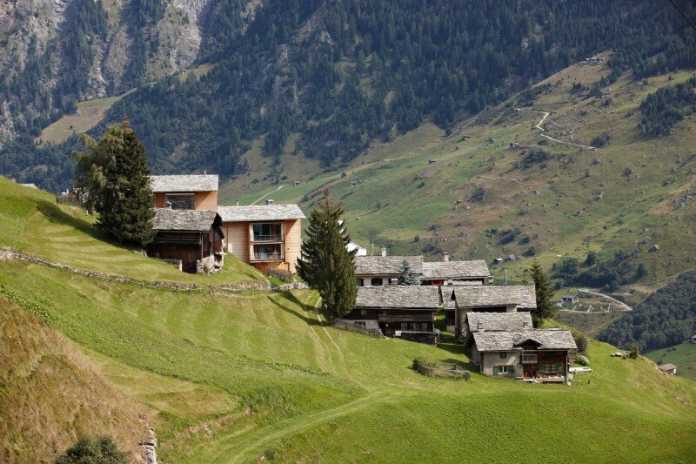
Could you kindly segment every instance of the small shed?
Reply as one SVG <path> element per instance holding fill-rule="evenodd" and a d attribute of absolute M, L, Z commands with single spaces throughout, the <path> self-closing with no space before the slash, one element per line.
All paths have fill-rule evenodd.
<path fill-rule="evenodd" d="M 668 375 L 676 375 L 677 373 L 677 366 L 673 364 L 669 363 L 664 364 L 658 365 L 658 369 L 662 372 Z"/>
<path fill-rule="evenodd" d="M 155 216 L 153 221 L 154 239 L 147 249 L 148 256 L 159 258 L 180 263 L 181 269 L 186 272 L 194 273 L 201 272 L 213 272 L 221 269 L 224 263 L 222 243 L 224 237 L 221 217 L 215 211 L 187 210 L 179 210 L 164 208 L 155 209 Z"/>

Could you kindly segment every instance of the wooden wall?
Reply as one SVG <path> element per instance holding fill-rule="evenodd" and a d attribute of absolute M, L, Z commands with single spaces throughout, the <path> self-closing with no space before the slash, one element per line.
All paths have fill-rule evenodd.
<path fill-rule="evenodd" d="M 250 259 L 249 252 L 250 252 L 249 241 L 249 227 L 248 223 L 235 223 L 229 222 L 223 224 L 223 229 L 225 236 L 225 250 L 243 261 L 248 263 Z"/>
<path fill-rule="evenodd" d="M 302 231 L 301 220 L 284 221 L 285 247 L 285 260 L 288 265 L 288 270 L 293 273 L 296 273 L 296 269 L 297 261 L 300 257 L 302 240 Z"/>

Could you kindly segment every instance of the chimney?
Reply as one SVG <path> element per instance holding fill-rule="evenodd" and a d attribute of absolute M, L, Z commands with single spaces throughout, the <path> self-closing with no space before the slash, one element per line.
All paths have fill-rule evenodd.
<path fill-rule="evenodd" d="M 443 261 L 445 262 L 449 262 L 450 260 L 450 256 L 448 252 L 444 252 L 443 257 Z"/>
<path fill-rule="evenodd" d="M 267 199 L 266 201 L 266 205 L 271 205 L 273 204 L 273 200 L 271 199 Z"/>
<path fill-rule="evenodd" d="M 382 247 L 381 250 L 381 255 L 382 257 L 386 257 L 387 255 L 387 249 L 386 247 Z"/>

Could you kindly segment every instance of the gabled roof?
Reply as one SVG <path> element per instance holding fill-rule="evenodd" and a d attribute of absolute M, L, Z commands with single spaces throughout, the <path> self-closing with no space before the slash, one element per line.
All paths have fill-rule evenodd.
<path fill-rule="evenodd" d="M 218 175 L 158 175 L 156 176 L 150 176 L 151 182 L 151 188 L 154 193 L 175 192 L 203 192 L 218 191 L 218 187 L 219 179 Z"/>
<path fill-rule="evenodd" d="M 472 278 L 478 277 L 485 278 L 491 275 L 485 260 L 467 260 L 464 261 L 423 262 L 423 277 L 429 279 L 443 279 Z"/>
<path fill-rule="evenodd" d="M 439 287 L 435 286 L 422 286 L 418 285 L 408 286 L 387 285 L 378 287 L 359 287 L 357 295 L 355 308 L 382 308 L 405 309 L 429 309 L 436 310 L 441 307 L 441 300 Z"/>
<path fill-rule="evenodd" d="M 272 221 L 302 219 L 306 218 L 304 214 L 297 204 L 270 204 L 268 205 L 227 206 L 219 206 L 218 211 L 222 218 L 223 222 L 240 222 L 263 221 Z"/>
<path fill-rule="evenodd" d="M 156 208 L 153 223 L 153 229 L 160 231 L 197 231 L 204 232 L 209 231 L 219 216 L 216 212 L 212 211 L 192 210 L 180 210 L 165 208 Z"/>
<path fill-rule="evenodd" d="M 494 331 L 509 331 L 531 329 L 533 326 L 531 315 L 529 312 L 524 311 L 522 312 L 488 313 L 482 312 L 469 312 L 466 314 L 468 326 L 470 332 Z"/>
<path fill-rule="evenodd" d="M 535 287 L 522 285 L 496 286 L 483 285 L 481 286 L 457 286 L 451 287 L 453 296 L 456 301 L 457 307 L 462 308 L 470 308 L 500 306 L 514 305 L 520 308 L 529 309 L 536 309 L 536 302 Z"/>
<path fill-rule="evenodd" d="M 422 256 L 355 256 L 355 275 L 362 275 L 400 275 L 403 262 L 407 261 L 411 271 L 415 274 L 423 274 L 423 260 Z"/>
<path fill-rule="evenodd" d="M 473 332 L 476 349 L 481 352 L 490 351 L 510 351 L 518 348 L 527 341 L 532 341 L 538 345 L 538 349 L 545 350 L 567 350 L 578 349 L 570 331 L 555 329 L 532 329 L 534 330 L 510 331 Z"/>

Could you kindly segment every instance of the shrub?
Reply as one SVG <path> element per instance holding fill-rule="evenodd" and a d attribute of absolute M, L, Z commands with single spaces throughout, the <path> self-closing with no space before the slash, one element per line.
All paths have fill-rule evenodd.
<path fill-rule="evenodd" d="M 70 448 L 61 456 L 56 460 L 56 464 L 127 464 L 127 460 L 125 455 L 119 451 L 115 443 L 108 437 L 102 437 L 98 439 L 93 439 L 83 438 Z"/>
<path fill-rule="evenodd" d="M 583 366 L 590 366 L 590 362 L 588 357 L 584 355 L 580 354 L 579 354 L 577 355 L 576 356 L 576 363 Z"/>
<path fill-rule="evenodd" d="M 530 149 L 527 153 L 523 154 L 522 159 L 516 163 L 517 168 L 522 170 L 526 170 L 531 168 L 537 165 L 543 165 L 553 157 L 550 154 L 544 150 L 540 149 Z"/>
<path fill-rule="evenodd" d="M 632 359 L 636 359 L 639 357 L 640 351 L 639 349 L 639 345 L 634 343 L 631 347 L 630 349 L 629 356 Z"/>
<path fill-rule="evenodd" d="M 574 330 L 573 329 L 572 334 L 578 349 L 578 353 L 586 353 L 587 348 L 588 346 L 588 342 L 587 338 L 584 333 Z"/>
<path fill-rule="evenodd" d="M 293 274 L 288 271 L 277 269 L 272 269 L 267 272 L 268 277 L 277 279 L 283 282 L 289 283 L 293 281 Z"/>
<path fill-rule="evenodd" d="M 603 133 L 597 136 L 592 139 L 591 144 L 592 146 L 600 148 L 605 146 L 609 143 L 610 137 L 610 135 L 606 132 Z"/>

